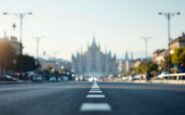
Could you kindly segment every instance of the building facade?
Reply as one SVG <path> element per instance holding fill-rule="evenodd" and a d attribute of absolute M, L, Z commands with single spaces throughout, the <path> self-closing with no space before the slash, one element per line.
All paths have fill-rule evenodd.
<path fill-rule="evenodd" d="M 133 65 L 135 61 L 133 58 L 133 53 L 132 51 L 129 59 L 129 55 L 127 51 L 126 50 L 125 57 L 124 59 L 120 59 L 117 61 L 117 65 L 118 75 L 120 77 L 124 76 L 131 72 L 133 68 Z"/>
<path fill-rule="evenodd" d="M 160 65 L 161 63 L 161 62 L 165 61 L 165 57 L 169 56 L 169 52 L 171 55 L 174 53 L 175 49 L 180 48 L 181 48 L 185 47 L 185 35 L 183 32 L 182 35 L 178 37 L 170 42 L 170 53 L 168 49 L 158 49 L 155 51 L 153 53 L 152 61 L 157 64 Z"/>
<path fill-rule="evenodd" d="M 164 49 L 160 49 L 156 50 L 154 53 L 153 51 L 153 56 L 152 61 L 156 64 L 160 65 L 164 60 L 165 62 L 165 57 L 168 56 L 168 50 Z"/>
<path fill-rule="evenodd" d="M 39 58 L 39 62 L 41 66 L 41 67 L 43 70 L 46 69 L 50 68 L 50 67 L 57 71 L 59 71 L 63 69 L 66 69 L 70 71 L 71 69 L 71 63 L 62 59 L 45 59 Z"/>
<path fill-rule="evenodd" d="M 170 44 L 170 53 L 173 54 L 173 53 L 176 48 L 180 48 L 185 47 L 185 33 L 182 33 L 182 36 L 180 36 L 172 41 Z"/>
<path fill-rule="evenodd" d="M 76 55 L 72 55 L 72 69 L 76 74 L 81 75 L 88 77 L 97 77 L 106 76 L 115 72 L 116 64 L 116 55 L 112 56 L 112 54 L 111 52 L 107 53 L 107 51 L 103 52 L 101 51 L 100 46 L 97 45 L 94 37 L 91 46 L 88 46 L 88 50 L 84 53 L 80 52 L 82 53 L 77 52 Z"/>
<path fill-rule="evenodd" d="M 15 36 L 11 36 L 9 37 L 5 36 L 2 38 L 0 38 L 0 42 L 5 42 L 10 44 L 15 51 L 16 55 L 19 55 L 20 53 L 20 49 L 21 47 L 20 42 L 18 42 L 17 38 Z"/>

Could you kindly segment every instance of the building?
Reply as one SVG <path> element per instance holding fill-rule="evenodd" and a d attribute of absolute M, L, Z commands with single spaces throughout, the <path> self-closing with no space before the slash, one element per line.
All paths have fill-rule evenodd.
<path fill-rule="evenodd" d="M 16 55 L 20 54 L 20 46 L 21 48 L 20 42 L 18 42 L 17 38 L 15 36 L 11 36 L 9 37 L 5 36 L 2 38 L 0 38 L 0 42 L 6 42 L 10 43 L 10 44 L 15 50 Z"/>
<path fill-rule="evenodd" d="M 183 32 L 182 35 L 175 39 L 170 43 L 170 53 L 172 54 L 176 48 L 180 48 L 185 47 L 185 35 Z"/>
<path fill-rule="evenodd" d="M 124 76 L 128 74 L 132 71 L 133 67 L 133 65 L 135 61 L 133 58 L 133 52 L 131 52 L 130 59 L 128 54 L 127 50 L 125 54 L 125 59 L 119 59 L 117 62 L 117 64 L 118 76 L 122 77 L 120 76 Z"/>
<path fill-rule="evenodd" d="M 95 39 L 95 37 L 93 37 L 93 41 L 90 47 L 89 45 L 88 48 L 86 52 L 85 53 L 81 52 L 77 52 L 76 55 L 72 55 L 72 68 L 75 73 L 79 75 L 82 75 L 87 77 L 91 77 L 91 76 L 95 77 L 106 76 L 115 72 L 116 70 L 116 55 L 112 56 L 112 54 L 111 52 L 107 53 L 107 51 L 103 52 L 101 51 L 100 46 L 97 46 Z"/>
<path fill-rule="evenodd" d="M 41 66 L 41 67 L 43 70 L 46 69 L 50 68 L 50 67 L 54 69 L 55 70 L 60 71 L 61 69 L 65 69 L 71 71 L 71 63 L 67 61 L 60 59 L 45 59 L 39 58 L 39 62 Z"/>
<path fill-rule="evenodd" d="M 142 59 L 136 59 L 134 63 L 133 64 L 133 68 L 138 68 L 141 64 L 143 61 Z"/>
<path fill-rule="evenodd" d="M 161 63 L 161 62 L 165 61 L 165 57 L 168 56 L 168 50 L 164 49 L 160 49 L 156 50 L 153 54 L 153 56 L 152 61 L 157 64 L 160 65 Z"/>
<path fill-rule="evenodd" d="M 153 56 L 152 61 L 157 64 L 160 65 L 162 61 L 165 61 L 165 56 L 166 58 L 169 54 L 169 51 L 166 49 L 157 49 L 157 50 L 153 52 Z M 185 47 L 185 35 L 183 32 L 181 37 L 180 35 L 178 38 L 177 38 L 171 41 L 170 46 L 170 54 L 173 54 L 175 49 L 178 48 L 180 48 Z"/>

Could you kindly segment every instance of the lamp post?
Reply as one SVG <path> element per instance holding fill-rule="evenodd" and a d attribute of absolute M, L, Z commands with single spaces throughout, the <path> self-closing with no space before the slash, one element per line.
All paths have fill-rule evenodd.
<path fill-rule="evenodd" d="M 18 17 L 19 19 L 20 17 L 20 57 L 21 57 L 20 61 L 21 69 L 20 67 L 22 73 L 23 70 L 23 66 L 22 53 L 23 48 L 22 43 L 23 27 L 23 18 L 27 15 L 32 15 L 32 12 L 22 13 L 12 13 L 4 12 L 3 15 L 13 15 Z"/>
<path fill-rule="evenodd" d="M 167 18 L 168 26 L 168 53 L 167 66 L 168 72 L 170 73 L 171 60 L 170 51 L 171 35 L 171 24 L 170 26 L 171 17 L 182 14 L 179 12 L 172 13 L 170 12 L 160 12 L 157 14 L 165 16 Z"/>
<path fill-rule="evenodd" d="M 36 58 L 38 62 L 39 54 L 39 46 L 40 40 L 44 38 L 45 37 L 33 37 L 36 41 Z"/>
<path fill-rule="evenodd" d="M 148 59 L 148 40 L 152 38 L 150 37 L 139 37 L 145 41 L 145 59 Z"/>

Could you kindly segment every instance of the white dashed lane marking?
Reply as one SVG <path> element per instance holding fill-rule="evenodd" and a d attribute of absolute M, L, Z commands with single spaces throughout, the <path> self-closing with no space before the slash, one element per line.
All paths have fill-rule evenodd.
<path fill-rule="evenodd" d="M 90 91 L 100 91 L 100 89 L 98 88 L 91 88 Z"/>
<path fill-rule="evenodd" d="M 100 94 L 100 95 L 93 94 L 89 94 L 85 97 L 88 98 L 105 98 L 105 95 Z"/>
<path fill-rule="evenodd" d="M 90 89 L 89 93 L 102 93 L 102 91 L 100 90 L 93 90 L 95 91 L 91 90 Z"/>
<path fill-rule="evenodd" d="M 103 112 L 110 111 L 112 110 L 111 106 L 107 103 L 103 102 L 93 103 L 90 103 L 86 102 L 82 104 L 80 108 L 80 111 L 83 112 Z M 104 99 L 105 97 L 105 96 L 102 92 L 100 88 L 96 82 L 94 82 L 90 90 L 89 89 L 89 94 L 86 95 L 86 98 L 89 99 Z"/>
<path fill-rule="evenodd" d="M 80 109 L 83 113 L 84 112 L 87 111 L 85 112 L 90 111 L 92 112 L 93 111 L 111 111 L 111 108 L 109 104 L 107 103 L 83 103 Z"/>
<path fill-rule="evenodd" d="M 91 88 L 100 88 L 96 82 L 94 82 Z"/>

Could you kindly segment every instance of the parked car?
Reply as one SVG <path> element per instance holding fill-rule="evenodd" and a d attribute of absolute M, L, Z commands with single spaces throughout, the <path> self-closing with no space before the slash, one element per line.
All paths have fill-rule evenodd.
<path fill-rule="evenodd" d="M 94 77 L 90 77 L 88 80 L 89 82 L 93 82 L 94 81 Z"/>
<path fill-rule="evenodd" d="M 164 78 L 164 75 L 168 73 L 166 72 L 162 72 L 162 73 L 157 76 L 157 77 L 161 79 L 162 78 Z"/>
<path fill-rule="evenodd" d="M 136 75 L 135 75 L 133 79 L 136 80 L 141 80 L 142 79 L 142 75 L 140 74 Z"/>
<path fill-rule="evenodd" d="M 0 74 L 0 81 L 17 81 L 17 79 L 13 77 L 12 77 L 9 75 L 4 74 Z"/>
<path fill-rule="evenodd" d="M 122 80 L 127 80 L 127 78 L 128 77 L 124 76 L 123 75 Z"/>
<path fill-rule="evenodd" d="M 44 80 L 42 76 L 40 75 L 36 75 L 31 79 L 34 81 L 40 81 Z"/>
<path fill-rule="evenodd" d="M 57 81 L 57 77 L 55 76 L 50 76 L 49 79 L 49 81 Z"/>

